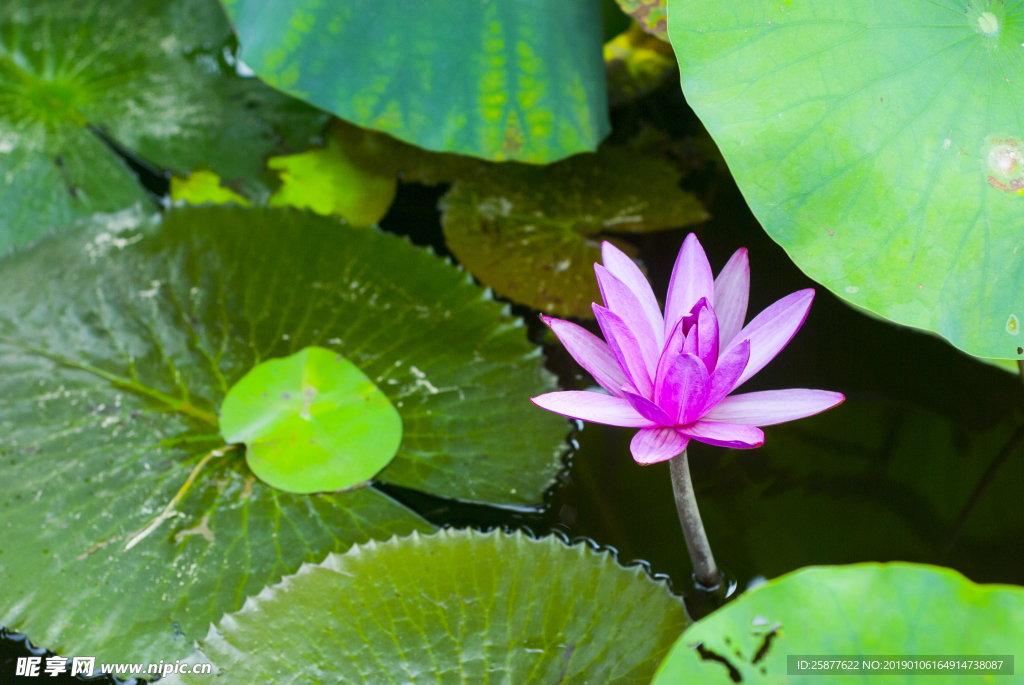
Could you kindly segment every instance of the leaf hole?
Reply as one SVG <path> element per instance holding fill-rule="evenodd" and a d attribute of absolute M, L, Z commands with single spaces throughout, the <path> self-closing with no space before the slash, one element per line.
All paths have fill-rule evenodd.
<path fill-rule="evenodd" d="M 737 683 L 742 682 L 742 677 L 739 671 L 724 657 L 708 649 L 703 644 L 697 643 L 696 650 L 703 661 L 714 661 L 724 664 L 728 670 L 729 676 L 732 682 Z"/>

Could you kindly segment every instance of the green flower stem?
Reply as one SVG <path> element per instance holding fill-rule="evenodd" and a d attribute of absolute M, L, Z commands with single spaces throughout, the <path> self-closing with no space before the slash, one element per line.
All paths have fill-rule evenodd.
<path fill-rule="evenodd" d="M 678 513 L 697 581 L 707 589 L 714 588 L 720 584 L 722 577 L 717 567 L 702 523 L 693 488 L 688 465 L 686 450 L 670 460 L 671 479 Z"/>

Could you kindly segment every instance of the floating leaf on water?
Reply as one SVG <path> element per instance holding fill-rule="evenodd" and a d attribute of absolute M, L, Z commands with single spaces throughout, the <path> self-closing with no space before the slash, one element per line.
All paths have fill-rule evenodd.
<path fill-rule="evenodd" d="M 639 233 L 693 225 L 710 217 L 694 195 L 679 188 L 680 172 L 667 158 L 639 147 L 605 145 L 595 154 L 584 154 L 544 168 L 514 164 L 490 165 L 458 181 L 441 201 L 443 227 L 448 247 L 471 273 L 500 295 L 554 315 L 592 318 L 591 302 L 601 301 L 592 265 L 600 260 L 600 241 L 613 233 Z"/>
<path fill-rule="evenodd" d="M 623 569 L 608 552 L 597 552 L 582 544 L 570 547 L 554 537 L 536 539 L 517 533 L 445 530 L 430 536 L 415 536 L 357 547 L 342 555 L 331 555 L 320 565 L 309 565 L 251 599 L 241 611 L 225 616 L 201 644 L 205 653 L 232 682 L 268 682 L 287 662 L 290 682 L 298 684 L 355 681 L 381 683 L 413 682 L 419 673 L 444 682 L 482 682 L 646 685 L 662 657 L 689 622 L 682 601 L 638 566 Z"/>
<path fill-rule="evenodd" d="M 216 414 L 228 389 L 256 365 L 315 345 L 345 356 L 387 396 L 406 428 L 396 458 L 376 477 L 381 481 L 452 498 L 521 506 L 536 505 L 561 469 L 567 422 L 538 414 L 527 398 L 556 386 L 521 324 L 462 272 L 395 236 L 298 211 L 207 206 L 176 208 L 154 223 L 136 211 L 96 217 L 92 225 L 64 232 L 0 259 L 0 435 L 0 521 L 3 573 L 0 613 L 9 628 L 36 636 L 65 653 L 95 655 L 102 660 L 158 661 L 183 657 L 212 621 L 302 564 L 369 539 L 432 529 L 425 521 L 372 486 L 306 497 L 267 487 L 250 472 L 238 449 L 209 460 L 169 518 L 129 550 L 123 549 L 165 509 L 199 461 L 223 446 Z"/>
<path fill-rule="evenodd" d="M 1019 249 L 1024 220 L 1024 88 L 1020 87 L 1024 56 L 1024 18 L 1019 0 L 941 3 L 859 0 L 838 4 L 744 0 L 733 3 L 669 0 L 670 34 L 680 62 L 682 86 L 688 102 L 715 139 L 755 216 L 802 270 L 846 300 L 903 324 L 936 332 L 967 353 L 994 359 L 1020 359 L 1019 341 L 1007 327 L 1008 316 L 1024 313 L 1024 250 Z"/>
<path fill-rule="evenodd" d="M 907 659 L 928 655 L 1010 655 L 1024 642 L 1024 589 L 1015 586 L 977 585 L 952 569 L 903 563 L 879 564 L 870 563 L 835 567 L 814 567 L 795 571 L 749 592 L 686 629 L 658 671 L 651 685 L 758 683 L 807 683 L 808 675 L 786 676 L 788 655 L 854 656 L 905 655 Z M 842 676 L 817 676 L 817 682 L 843 682 Z M 904 676 L 909 683 L 915 676 Z"/>
<path fill-rule="evenodd" d="M 337 353 L 318 347 L 309 347 L 289 357 L 265 361 L 249 370 L 227 393 L 220 409 L 220 432 L 227 444 L 246 443 L 246 463 L 254 474 L 267 484 L 287 492 L 308 493 L 340 490 L 362 484 L 384 468 L 395 456 L 402 437 L 402 419 L 390 401 L 357 366 Z"/>
<path fill-rule="evenodd" d="M 265 82 L 360 126 L 380 131 L 429 150 L 452 152 L 498 161 L 511 159 L 543 164 L 594 148 L 610 131 L 601 58 L 602 29 L 600 8 L 589 0 L 454 3 L 449 0 L 422 0 L 412 3 L 382 3 L 377 0 L 358 0 L 314 6 L 295 0 L 224 0 L 240 40 L 242 58 Z"/>

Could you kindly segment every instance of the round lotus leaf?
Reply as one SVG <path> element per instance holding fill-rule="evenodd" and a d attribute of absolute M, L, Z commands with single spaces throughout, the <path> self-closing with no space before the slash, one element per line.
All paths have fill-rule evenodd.
<path fill-rule="evenodd" d="M 0 259 L 0 478 L 0 616 L 5 627 L 25 633 L 61 654 L 94 655 L 100 662 L 183 659 L 210 624 L 270 583 L 356 543 L 433 527 L 372 484 L 308 496 L 269 487 L 249 469 L 241 449 L 225 450 L 217 417 L 226 395 L 253 367 L 316 347 L 348 359 L 385 394 L 406 427 L 397 454 L 374 479 L 444 497 L 522 506 L 536 505 L 561 469 L 568 423 L 558 417 L 539 416 L 527 398 L 556 388 L 537 347 L 527 340 L 523 324 L 457 268 L 395 236 L 299 211 L 210 206 L 174 208 L 155 220 L 135 211 L 96 216 L 85 226 L 70 227 Z M 163 521 L 140 541 L 138 535 L 154 523 L 204 459 L 206 463 Z"/>
<path fill-rule="evenodd" d="M 338 354 L 319 347 L 309 347 L 289 357 L 269 360 L 254 367 L 229 390 L 220 408 L 220 432 L 227 444 L 246 443 L 246 462 L 254 474 L 269 485 L 288 492 L 305 493 L 340 490 L 363 483 L 385 467 L 395 456 L 402 438 L 402 418 L 389 400 L 357 366 Z"/>
<path fill-rule="evenodd" d="M 206 655 L 230 682 L 288 682 L 297 685 L 356 682 L 390 684 L 425 682 L 448 683 L 534 683 L 646 685 L 666 652 L 689 622 L 682 599 L 671 595 L 663 581 L 653 580 L 641 566 L 622 568 L 608 552 L 598 552 L 585 545 L 569 546 L 556 537 L 536 539 L 517 533 L 448 530 L 427 536 L 418 535 L 355 547 L 346 554 L 329 556 L 321 565 L 308 565 L 248 601 L 241 611 L 225 616 L 201 644 Z M 202 676 L 188 680 L 198 684 Z"/>
<path fill-rule="evenodd" d="M 916 656 L 985 655 L 1013 655 L 1024 642 L 1024 587 L 976 584 L 951 569 L 906 563 L 868 564 L 832 567 L 813 567 L 796 571 L 749 592 L 685 630 L 658 671 L 651 685 L 757 683 L 842 683 L 865 678 L 866 673 L 850 675 L 787 675 L 789 655 L 818 655 L 822 657 L 889 655 L 911 659 Z M 947 675 L 947 679 L 935 672 L 920 676 L 883 674 L 884 682 L 938 682 L 977 683 L 993 682 L 992 676 Z"/>
<path fill-rule="evenodd" d="M 688 101 L 717 143 L 755 216 L 802 270 L 847 301 L 898 323 L 936 332 L 962 350 L 983 358 L 1024 359 L 1020 322 L 1024 316 L 1024 117 L 1024 4 L 1019 0 L 957 0 L 895 3 L 884 0 L 852 0 L 848 3 L 669 0 L 669 33 L 680 62 L 682 86 Z"/>
<path fill-rule="evenodd" d="M 362 127 L 378 130 L 428 150 L 454 152 L 496 161 L 511 160 L 545 163 L 595 148 L 610 130 L 603 69 L 601 7 L 590 0 L 510 0 L 486 2 L 348 0 L 342 3 L 312 3 L 301 0 L 223 0 L 237 33 L 244 62 L 265 82 Z"/>

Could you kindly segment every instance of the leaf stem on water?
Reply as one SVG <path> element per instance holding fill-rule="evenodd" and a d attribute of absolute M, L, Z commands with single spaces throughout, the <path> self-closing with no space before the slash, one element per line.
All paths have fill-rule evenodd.
<path fill-rule="evenodd" d="M 670 473 L 679 519 L 684 533 L 696 580 L 705 589 L 713 589 L 720 585 L 723 579 L 722 575 L 716 565 L 698 509 L 690 475 L 686 449 L 670 461 Z"/>
<path fill-rule="evenodd" d="M 164 521 L 177 515 L 175 508 L 185 495 L 200 472 L 210 460 L 220 457 L 241 446 L 240 444 L 233 444 L 213 450 L 208 454 L 195 466 L 183 485 L 160 514 L 141 530 L 129 536 L 124 551 L 129 550 L 147 537 L 161 525 Z"/>

